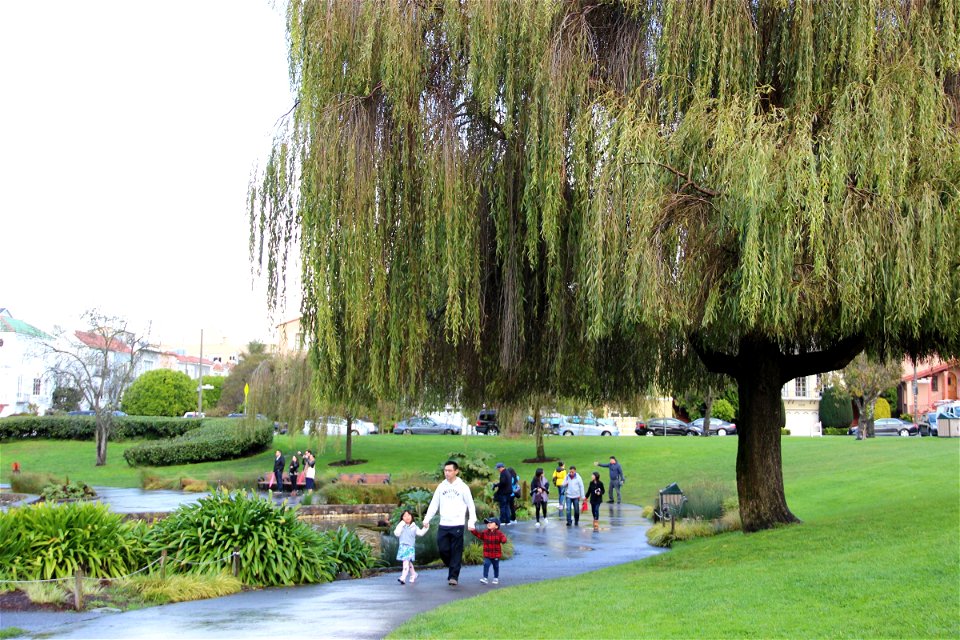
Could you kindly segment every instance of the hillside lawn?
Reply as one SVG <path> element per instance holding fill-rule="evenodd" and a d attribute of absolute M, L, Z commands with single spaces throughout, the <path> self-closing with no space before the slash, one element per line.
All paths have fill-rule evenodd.
<path fill-rule="evenodd" d="M 509 561 L 502 566 L 503 586 L 483 596 L 455 602 L 413 619 L 390 637 L 468 637 L 490 633 L 504 637 L 642 638 L 651 637 L 820 637 L 878 638 L 895 637 L 960 637 L 960 439 L 881 438 L 859 442 L 850 437 L 786 438 L 782 442 L 787 503 L 804 524 L 753 534 L 733 533 L 676 545 L 672 551 L 653 558 L 555 582 L 509 588 Z M 658 488 L 676 480 L 680 486 L 701 480 L 723 482 L 734 492 L 736 438 L 549 438 L 545 450 L 589 475 L 593 463 L 617 454 L 627 476 L 623 499 L 635 504 L 650 504 Z M 489 452 L 529 480 L 536 466 L 519 462 L 535 453 L 532 438 L 379 435 L 354 438 L 354 457 L 370 461 L 342 471 L 392 473 L 399 483 L 437 469 L 450 451 Z M 0 443 L 1 481 L 9 482 L 11 462 L 18 461 L 26 471 L 50 471 L 94 485 L 140 487 L 140 470 L 128 467 L 121 454 L 127 442 L 110 443 L 107 466 L 96 468 L 93 442 L 22 441 Z M 246 478 L 272 469 L 272 450 L 243 460 L 149 469 L 155 476 L 212 479 L 224 473 Z M 341 471 L 325 464 L 342 458 L 343 438 L 331 438 L 318 456 L 318 471 L 331 476 Z M 274 442 L 286 454 L 320 444 L 301 436 L 280 436 Z"/>

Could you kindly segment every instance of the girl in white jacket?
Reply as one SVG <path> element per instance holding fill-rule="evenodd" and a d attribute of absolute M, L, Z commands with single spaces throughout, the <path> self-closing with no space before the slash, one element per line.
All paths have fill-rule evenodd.
<path fill-rule="evenodd" d="M 399 538 L 399 545 L 397 557 L 403 564 L 403 570 L 397 582 L 404 585 L 409 571 L 411 585 L 415 582 L 417 575 L 413 565 L 415 558 L 415 543 L 416 537 L 424 536 L 430 526 L 426 523 L 422 528 L 418 528 L 413 523 L 413 518 L 410 510 L 406 510 L 401 514 L 401 519 L 393 534 Z"/>

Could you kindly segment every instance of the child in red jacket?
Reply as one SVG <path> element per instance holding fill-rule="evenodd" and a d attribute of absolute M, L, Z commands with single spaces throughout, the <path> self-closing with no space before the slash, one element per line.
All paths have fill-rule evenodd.
<path fill-rule="evenodd" d="M 504 533 L 500 531 L 500 522 L 497 517 L 485 518 L 486 529 L 479 533 L 477 529 L 470 529 L 471 533 L 483 542 L 483 576 L 479 581 L 484 584 L 488 583 L 489 569 L 492 565 L 494 571 L 493 584 L 499 584 L 499 563 L 502 556 L 502 544 L 506 543 L 507 539 Z"/>

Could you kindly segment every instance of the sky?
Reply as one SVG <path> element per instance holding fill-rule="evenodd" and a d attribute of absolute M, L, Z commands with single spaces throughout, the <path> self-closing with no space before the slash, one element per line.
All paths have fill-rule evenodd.
<path fill-rule="evenodd" d="M 14 317 L 46 330 L 79 323 L 80 314 L 91 307 L 128 320 L 162 343 L 198 342 L 200 330 L 242 344 L 254 339 L 270 341 L 275 323 L 297 316 L 298 303 L 268 315 L 263 283 L 251 276 L 245 196 L 252 171 L 265 162 L 278 119 L 291 108 L 283 9 L 268 0 L 169 0 L 163 3 L 95 0 L 0 1 L 0 300 Z"/>

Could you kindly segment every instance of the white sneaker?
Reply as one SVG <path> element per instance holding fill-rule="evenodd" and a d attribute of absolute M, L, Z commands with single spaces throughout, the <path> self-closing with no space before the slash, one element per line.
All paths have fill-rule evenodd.
<path fill-rule="evenodd" d="M 543 522 L 544 526 L 548 521 L 548 518 L 546 517 L 544 517 Z"/>
<path fill-rule="evenodd" d="M 480 582 L 483 584 L 488 584 L 488 582 L 487 578 L 480 578 Z"/>
<path fill-rule="evenodd" d="M 499 582 L 498 578 L 493 578 L 492 580 L 492 584 L 496 585 L 500 583 Z"/>
<path fill-rule="evenodd" d="M 536 522 L 536 525 L 535 523 L 536 528 L 540 528 L 541 527 L 541 523 L 540 522 Z"/>

